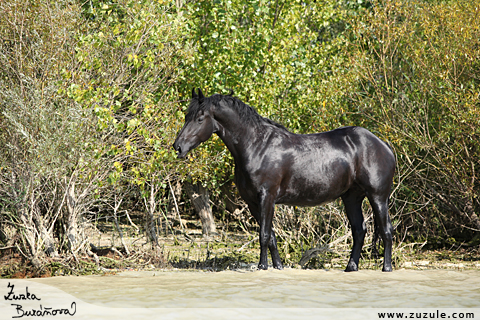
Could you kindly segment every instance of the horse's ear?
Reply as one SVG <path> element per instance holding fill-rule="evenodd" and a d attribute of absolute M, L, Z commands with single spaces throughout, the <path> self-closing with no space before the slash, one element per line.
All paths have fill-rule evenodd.
<path fill-rule="evenodd" d="M 198 90 L 198 98 L 200 103 L 201 103 L 203 102 L 205 97 L 204 97 L 203 93 L 199 87 Z"/>
<path fill-rule="evenodd" d="M 192 91 L 192 99 L 193 99 L 197 98 L 198 100 L 198 96 L 195 92 L 195 88 L 193 88 Z"/>

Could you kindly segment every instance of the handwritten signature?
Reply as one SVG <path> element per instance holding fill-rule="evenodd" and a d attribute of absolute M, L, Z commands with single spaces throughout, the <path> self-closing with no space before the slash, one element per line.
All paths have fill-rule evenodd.
<path fill-rule="evenodd" d="M 18 302 L 10 304 L 15 308 L 17 313 L 16 316 L 12 316 L 12 318 L 20 318 L 30 316 L 43 317 L 48 316 L 67 315 L 74 316 L 76 312 L 76 302 L 72 302 L 69 308 L 61 308 L 45 307 L 41 305 L 37 309 L 34 308 L 26 310 L 24 309 L 23 305 L 19 304 L 18 301 L 42 301 L 39 297 L 33 293 L 29 292 L 28 287 L 25 288 L 25 293 L 18 293 L 14 292 L 14 285 L 9 282 L 7 287 L 11 290 L 4 296 L 4 300 L 9 301 L 13 301 Z"/>

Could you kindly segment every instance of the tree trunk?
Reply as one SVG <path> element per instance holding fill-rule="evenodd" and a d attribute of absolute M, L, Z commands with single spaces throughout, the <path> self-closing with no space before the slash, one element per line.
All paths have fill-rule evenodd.
<path fill-rule="evenodd" d="M 66 221 L 67 228 L 66 233 L 68 241 L 69 247 L 74 255 L 82 244 L 82 238 L 80 233 L 80 229 L 78 223 L 80 218 L 80 214 L 75 193 L 75 184 L 73 180 L 66 190 L 67 194 L 66 198 L 67 210 L 68 215 Z"/>
<path fill-rule="evenodd" d="M 185 189 L 189 198 L 190 198 L 195 209 L 201 220 L 202 226 L 202 233 L 207 236 L 216 233 L 216 228 L 215 223 L 213 217 L 212 210 L 209 201 L 209 193 L 207 189 L 200 184 L 202 183 L 197 183 L 194 185 L 188 182 L 185 185 Z"/>
<path fill-rule="evenodd" d="M 225 209 L 231 213 L 233 213 L 240 208 L 240 206 L 234 202 L 236 200 L 234 195 L 234 191 L 231 184 L 230 185 L 226 183 L 220 187 L 221 193 L 222 193 L 225 207 Z"/>
<path fill-rule="evenodd" d="M 156 195 L 158 191 L 158 188 L 155 183 L 154 178 L 150 183 L 150 191 L 149 198 L 143 197 L 144 203 L 146 210 L 146 218 L 145 225 L 146 231 L 148 238 L 153 246 L 158 245 L 158 239 L 155 224 L 155 215 L 157 204 Z"/>
<path fill-rule="evenodd" d="M 171 187 L 168 198 L 168 205 L 166 215 L 163 217 L 165 221 L 162 224 L 162 228 L 166 235 L 170 233 L 173 229 L 173 225 L 171 221 L 173 221 L 178 214 L 177 212 L 178 206 L 178 201 L 180 201 L 182 192 L 182 185 L 180 180 L 176 179 L 168 186 Z"/>
<path fill-rule="evenodd" d="M 58 257 L 58 253 L 57 250 L 55 246 L 55 242 L 53 234 L 45 227 L 44 219 L 41 215 L 37 213 L 35 220 L 36 221 L 37 229 L 40 234 L 41 239 L 42 239 L 45 252 L 49 257 Z"/>
<path fill-rule="evenodd" d="M 31 216 L 26 208 L 22 208 L 20 212 L 20 217 L 21 225 L 24 229 L 22 236 L 26 241 L 25 246 L 29 251 L 27 254 L 32 263 L 36 267 L 40 267 L 39 255 L 39 251 L 37 247 L 38 241 L 39 241 L 36 236 L 34 231 L 35 227 L 33 220 Z"/>

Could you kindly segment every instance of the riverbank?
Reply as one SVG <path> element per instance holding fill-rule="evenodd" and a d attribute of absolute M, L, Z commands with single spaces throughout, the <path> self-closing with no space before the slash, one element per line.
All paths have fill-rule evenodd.
<path fill-rule="evenodd" d="M 178 238 L 168 238 L 160 239 L 158 246 L 153 247 L 149 244 L 142 244 L 137 241 L 132 241 L 127 254 L 123 247 L 115 246 L 106 246 L 92 247 L 90 255 L 48 258 L 43 261 L 42 267 L 36 268 L 23 258 L 21 254 L 14 248 L 0 250 L 0 278 L 36 278 L 69 275 L 107 275 L 125 271 L 184 270 L 202 270 L 214 272 L 228 270 L 256 270 L 260 251 L 257 238 L 245 236 L 224 241 L 218 237 L 178 240 Z M 461 248 L 454 250 L 423 250 L 413 245 L 403 245 L 394 247 L 393 261 L 394 269 L 429 270 L 441 269 L 450 270 L 465 270 L 480 269 L 480 251 L 479 247 Z M 312 269 L 343 270 L 348 260 L 348 251 L 337 251 L 333 249 L 319 254 L 302 265 L 298 257 L 296 262 L 291 258 L 282 257 L 286 267 L 297 269 Z M 364 250 L 360 264 L 360 270 L 381 270 L 382 259 L 371 259 L 369 252 Z"/>

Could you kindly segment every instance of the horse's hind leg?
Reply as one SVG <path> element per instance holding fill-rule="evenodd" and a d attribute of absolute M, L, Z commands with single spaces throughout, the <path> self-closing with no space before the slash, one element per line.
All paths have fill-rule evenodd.
<path fill-rule="evenodd" d="M 358 271 L 359 260 L 364 241 L 364 239 L 366 232 L 366 228 L 361 208 L 363 199 L 364 199 L 365 195 L 363 191 L 351 189 L 341 197 L 344 203 L 347 217 L 351 226 L 353 238 L 353 246 L 348 264 L 345 270 L 347 272 L 354 271 Z"/>
<path fill-rule="evenodd" d="M 375 222 L 377 226 L 384 245 L 384 258 L 383 267 L 382 271 L 387 272 L 391 272 L 392 270 L 391 258 L 392 254 L 392 238 L 393 230 L 388 212 L 388 196 L 382 195 L 368 195 L 368 198 L 374 212 Z"/>
<path fill-rule="evenodd" d="M 272 259 L 272 261 L 273 267 L 280 270 L 283 269 L 283 265 L 279 254 L 277 244 L 275 232 L 273 230 L 273 226 L 272 228 L 270 237 L 270 241 L 268 245 L 268 246 Z"/>

